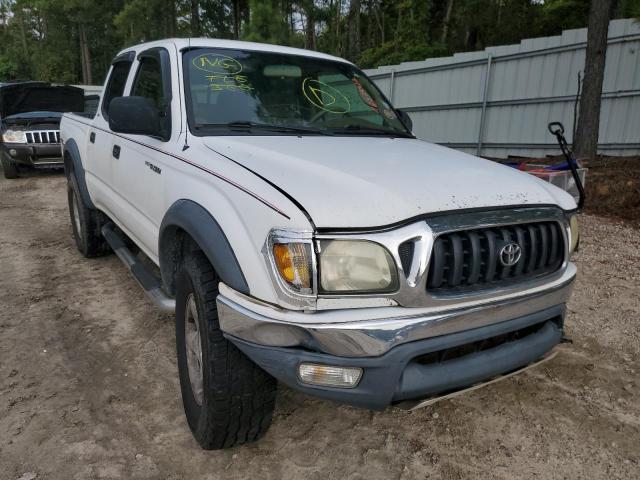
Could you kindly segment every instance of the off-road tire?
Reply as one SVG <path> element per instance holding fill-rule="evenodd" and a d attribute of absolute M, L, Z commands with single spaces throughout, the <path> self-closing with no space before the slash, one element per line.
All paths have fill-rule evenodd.
<path fill-rule="evenodd" d="M 18 178 L 18 172 L 17 165 L 13 162 L 12 162 L 3 158 L 0 159 L 5 179 L 14 179 Z"/>
<path fill-rule="evenodd" d="M 259 439 L 265 434 L 271 423 L 275 402 L 277 384 L 276 380 L 255 364 L 223 336 L 219 326 L 216 302 L 219 279 L 211 265 L 201 251 L 195 251 L 186 256 L 178 273 L 176 299 L 176 333 L 178 368 L 184 409 L 189 426 L 196 440 L 202 448 L 208 450 L 229 448 Z M 187 303 L 192 295 L 195 302 L 201 350 L 202 393 L 201 406 L 196 400 L 190 381 L 185 338 L 185 323 L 187 319 Z"/>
<path fill-rule="evenodd" d="M 101 234 L 101 228 L 107 218 L 102 213 L 97 210 L 89 208 L 83 201 L 75 178 L 72 173 L 68 179 L 67 186 L 69 213 L 75 242 L 78 249 L 85 257 L 89 258 L 101 256 L 108 254 L 111 250 L 108 244 Z M 74 213 L 74 208 L 77 209 Z"/>

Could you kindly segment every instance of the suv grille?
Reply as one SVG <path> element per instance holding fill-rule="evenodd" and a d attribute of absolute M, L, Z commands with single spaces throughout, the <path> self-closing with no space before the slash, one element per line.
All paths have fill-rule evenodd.
<path fill-rule="evenodd" d="M 26 138 L 28 144 L 53 144 L 60 143 L 60 135 L 59 131 L 46 131 L 34 131 L 26 132 Z"/>
<path fill-rule="evenodd" d="M 502 283 L 507 284 L 530 278 L 549 274 L 559 269 L 564 259 L 564 237 L 561 225 L 556 222 L 539 222 L 533 223 L 468 230 L 442 234 L 436 238 L 431 258 L 427 289 L 436 293 L 452 293 L 492 288 Z M 513 266 L 505 266 L 501 258 L 501 249 L 512 242 L 518 244 L 522 252 L 518 261 Z"/>

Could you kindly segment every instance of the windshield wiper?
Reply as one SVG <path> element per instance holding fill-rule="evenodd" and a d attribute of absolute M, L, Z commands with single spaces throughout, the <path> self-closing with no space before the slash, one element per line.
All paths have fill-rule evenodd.
<path fill-rule="evenodd" d="M 383 129 L 371 127 L 366 127 L 361 125 L 356 124 L 352 124 L 339 128 L 332 129 L 333 133 L 344 133 L 360 135 L 367 135 L 390 136 L 406 138 L 415 138 L 412 134 L 395 130 Z"/>
<path fill-rule="evenodd" d="M 223 124 L 202 124 L 198 126 L 208 128 L 212 127 L 249 130 L 253 129 L 262 130 L 266 130 L 278 132 L 286 132 L 311 134 L 328 135 L 333 136 L 334 134 L 330 131 L 305 127 L 300 127 L 283 125 L 267 124 L 258 123 L 246 121 L 239 121 Z"/>

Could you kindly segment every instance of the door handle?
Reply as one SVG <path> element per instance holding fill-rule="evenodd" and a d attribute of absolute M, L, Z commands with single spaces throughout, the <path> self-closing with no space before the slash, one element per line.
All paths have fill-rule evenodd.
<path fill-rule="evenodd" d="M 121 149 L 119 145 L 114 145 L 113 148 L 112 152 L 112 156 L 116 159 L 119 159 Z"/>
<path fill-rule="evenodd" d="M 91 143 L 95 143 L 95 140 L 96 136 L 95 132 L 91 132 L 90 135 L 89 139 Z"/>

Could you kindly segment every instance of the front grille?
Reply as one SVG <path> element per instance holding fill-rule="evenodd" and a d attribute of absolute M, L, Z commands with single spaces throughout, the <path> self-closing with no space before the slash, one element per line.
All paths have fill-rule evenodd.
<path fill-rule="evenodd" d="M 26 132 L 27 144 L 53 144 L 60 143 L 60 135 L 59 131 L 46 131 L 34 131 Z"/>
<path fill-rule="evenodd" d="M 564 238 L 562 228 L 558 222 L 538 222 L 532 223 L 466 230 L 443 234 L 436 238 L 432 253 L 427 284 L 427 289 L 435 293 L 451 293 L 492 288 L 501 284 L 509 284 L 522 280 L 549 274 L 559 269 L 563 262 L 564 254 Z M 503 247 L 511 243 L 517 243 L 521 249 L 520 258 L 514 266 L 504 266 L 500 259 L 500 253 Z"/>

